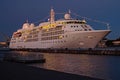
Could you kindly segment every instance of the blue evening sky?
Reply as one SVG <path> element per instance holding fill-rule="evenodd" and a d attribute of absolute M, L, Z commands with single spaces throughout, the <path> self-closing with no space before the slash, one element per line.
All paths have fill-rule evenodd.
<path fill-rule="evenodd" d="M 109 23 L 111 27 L 109 28 L 113 31 L 106 37 L 110 39 L 115 39 L 119 37 L 120 37 L 120 17 L 120 0 L 1 0 L 0 3 L 0 32 L 1 32 L 10 36 L 12 35 L 12 33 L 18 29 L 20 29 L 23 23 L 28 19 L 30 23 L 31 22 L 35 22 L 45 18 L 45 17 L 49 15 L 49 12 L 52 6 L 54 8 L 55 12 L 67 12 L 70 8 L 71 12 L 76 13 L 81 16 L 83 16 L 97 20 Z M 94 25 L 92 24 L 89 25 L 94 26 L 100 28 L 101 28 L 106 25 L 102 25 L 98 23 Z"/>

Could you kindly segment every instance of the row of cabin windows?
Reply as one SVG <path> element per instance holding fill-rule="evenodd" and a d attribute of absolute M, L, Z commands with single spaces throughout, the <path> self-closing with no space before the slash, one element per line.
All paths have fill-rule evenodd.
<path fill-rule="evenodd" d="M 81 25 L 82 28 L 90 28 L 86 25 Z M 80 27 L 78 25 L 76 26 L 71 26 L 71 28 L 73 28 L 78 27 L 76 28 Z"/>
<path fill-rule="evenodd" d="M 29 42 L 38 41 L 38 38 L 33 38 L 35 39 L 29 39 L 25 40 L 25 42 Z"/>
<path fill-rule="evenodd" d="M 39 36 L 37 35 L 31 35 L 27 36 L 27 38 L 37 38 Z"/>
<path fill-rule="evenodd" d="M 85 22 L 73 21 L 70 21 L 65 23 L 69 24 L 84 24 Z"/>
<path fill-rule="evenodd" d="M 80 21 L 82 22 L 78 21 L 69 21 L 67 22 L 58 22 L 58 24 L 85 24 L 85 22 Z"/>
<path fill-rule="evenodd" d="M 58 27 L 57 25 L 55 28 L 50 28 L 48 31 L 60 30 L 62 29 L 62 26 Z"/>
<path fill-rule="evenodd" d="M 68 36 L 66 35 L 64 36 L 60 35 L 59 36 L 55 36 L 45 37 L 41 38 L 41 40 L 53 40 L 58 39 L 62 39 Z"/>
<path fill-rule="evenodd" d="M 79 30 L 80 29 L 74 31 L 91 31 L 91 29 L 81 29 Z"/>
<path fill-rule="evenodd" d="M 91 31 L 92 30 L 89 26 L 85 25 L 81 25 L 82 28 L 86 31 Z"/>
<path fill-rule="evenodd" d="M 25 42 L 29 42 L 38 41 L 38 38 L 34 38 L 30 39 L 29 38 L 25 40 Z M 11 43 L 16 43 L 16 41 L 11 41 Z M 23 40 L 19 40 L 18 42 L 23 42 Z"/>
<path fill-rule="evenodd" d="M 62 26 L 55 26 L 57 27 L 46 29 L 42 29 L 42 33 L 52 31 L 58 30 L 62 30 Z"/>
<path fill-rule="evenodd" d="M 28 34 L 32 35 L 40 33 L 38 32 L 40 31 L 36 31 L 35 32 L 31 32 Z"/>
<path fill-rule="evenodd" d="M 64 30 L 60 31 L 53 32 L 43 33 L 42 36 L 49 36 L 53 35 L 64 34 Z"/>
<path fill-rule="evenodd" d="M 86 31 L 90 31 L 93 30 L 88 27 L 89 26 L 84 25 L 81 25 L 81 26 L 83 29 L 77 30 L 74 31 L 82 31 L 84 29 L 85 32 Z M 78 26 L 71 26 L 71 28 L 78 28 Z"/>
<path fill-rule="evenodd" d="M 49 37 L 44 37 L 40 39 L 42 40 L 49 40 L 60 39 L 60 37 L 58 36 L 53 36 Z"/>
<path fill-rule="evenodd" d="M 62 41 L 56 41 L 46 42 L 41 42 L 43 43 L 47 43 L 45 44 L 50 43 L 64 43 L 68 41 L 64 40 Z"/>

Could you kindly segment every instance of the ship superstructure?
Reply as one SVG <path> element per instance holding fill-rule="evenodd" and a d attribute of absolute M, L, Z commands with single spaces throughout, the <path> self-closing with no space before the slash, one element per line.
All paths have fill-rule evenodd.
<path fill-rule="evenodd" d="M 20 29 L 13 33 L 13 35 L 10 42 L 10 48 L 17 48 L 15 49 L 24 48 L 36 49 L 57 48 L 95 48 L 98 42 L 106 36 L 110 31 L 111 30 L 94 30 L 91 26 L 87 24 L 85 20 L 72 19 L 69 12 L 64 15 L 64 19 L 56 20 L 55 19 L 55 13 L 53 9 L 51 9 L 50 14 L 50 20 L 49 18 L 48 22 L 43 22 L 36 26 L 32 23 L 31 24 L 27 22 L 23 24 L 23 25 L 22 29 Z"/>

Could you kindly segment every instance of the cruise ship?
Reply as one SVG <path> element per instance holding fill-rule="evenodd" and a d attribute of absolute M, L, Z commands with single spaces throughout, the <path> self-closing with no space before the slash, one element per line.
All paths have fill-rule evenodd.
<path fill-rule="evenodd" d="M 55 20 L 55 14 L 54 9 L 51 9 L 50 12 L 50 17 L 47 22 L 43 22 L 36 26 L 32 23 L 27 23 L 29 22 L 24 23 L 21 29 L 19 29 L 15 32 L 13 34 L 10 43 L 9 47 L 13 49 L 52 49 L 57 48 L 57 49 L 61 48 L 64 49 L 69 48 L 67 49 L 76 48 L 95 48 L 99 41 L 103 39 L 110 31 L 109 29 L 99 30 L 94 30 L 91 26 L 87 24 L 86 20 L 82 19 L 84 20 L 75 19 L 71 18 L 71 13 L 69 12 L 64 14 L 64 19 Z"/>

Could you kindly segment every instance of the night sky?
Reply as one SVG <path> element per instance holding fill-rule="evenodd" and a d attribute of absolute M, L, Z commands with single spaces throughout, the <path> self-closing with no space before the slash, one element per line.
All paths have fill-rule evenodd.
<path fill-rule="evenodd" d="M 1 0 L 0 3 L 0 34 L 1 32 L 7 35 L 11 36 L 13 32 L 14 32 L 18 29 L 20 29 L 23 23 L 24 23 L 28 18 L 29 22 L 33 22 L 33 23 L 40 20 L 44 19 L 45 17 L 49 15 L 49 12 L 52 6 L 54 8 L 55 12 L 59 13 L 60 12 L 66 12 L 70 9 L 72 14 L 72 12 L 79 14 L 77 15 L 83 16 L 97 20 L 109 23 L 111 27 L 110 28 L 112 32 L 106 37 L 110 39 L 115 39 L 119 37 L 120 37 L 120 17 L 120 0 Z M 102 25 L 101 27 L 99 23 L 97 27 L 102 28 Z M 91 24 L 90 24 L 91 26 L 93 25 Z"/>

